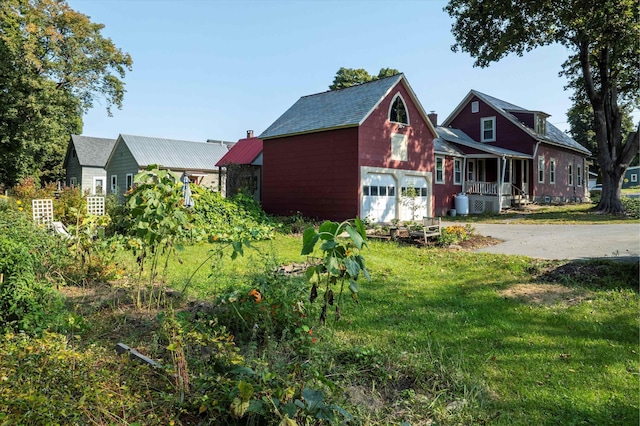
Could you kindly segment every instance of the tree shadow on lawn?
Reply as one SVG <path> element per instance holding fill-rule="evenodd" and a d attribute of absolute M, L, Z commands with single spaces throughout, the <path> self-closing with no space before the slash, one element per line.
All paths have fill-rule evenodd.
<path fill-rule="evenodd" d="M 494 414 L 503 413 L 505 422 L 513 415 L 516 421 L 527 421 L 529 414 L 542 424 L 585 422 L 591 424 L 631 423 L 638 421 L 638 411 L 629 397 L 637 387 L 636 368 L 628 367 L 637 362 L 637 356 L 632 351 L 640 338 L 636 319 L 637 294 L 623 291 L 615 295 L 619 300 L 611 302 L 595 293 L 609 288 L 620 288 L 619 281 L 608 281 L 609 275 L 593 278 L 577 291 L 581 298 L 572 302 L 561 298 L 538 304 L 528 300 L 504 296 L 502 291 L 523 284 L 521 278 L 505 273 L 505 278 L 494 282 L 470 279 L 456 280 L 454 274 L 446 285 L 440 283 L 416 285 L 389 275 L 382 283 L 372 283 L 360 296 L 362 306 L 353 312 L 353 325 L 345 327 L 356 329 L 359 336 L 378 340 L 381 346 L 392 347 L 398 354 L 404 351 L 419 353 L 427 348 L 439 346 L 452 356 L 459 352 L 463 369 L 470 373 L 471 380 L 487 383 L 485 391 Z M 558 287 L 553 280 L 564 276 L 564 282 L 575 286 L 582 275 L 595 269 L 579 265 L 565 265 L 547 268 L 542 286 Z M 629 288 L 629 280 L 622 277 L 623 288 Z M 623 311 L 612 314 L 609 310 L 621 306 Z M 573 271 L 574 276 L 568 278 L 567 271 Z"/>

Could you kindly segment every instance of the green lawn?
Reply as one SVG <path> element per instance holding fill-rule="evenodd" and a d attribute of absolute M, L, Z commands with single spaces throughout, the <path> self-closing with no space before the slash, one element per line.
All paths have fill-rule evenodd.
<path fill-rule="evenodd" d="M 343 378 L 342 384 L 361 389 L 379 400 L 379 408 L 373 411 L 362 405 L 358 409 L 373 423 L 394 422 L 400 411 L 403 420 L 419 425 L 433 416 L 445 424 L 488 422 L 492 424 L 637 424 L 639 411 L 637 394 L 639 385 L 637 265 L 597 263 L 587 268 L 581 263 L 566 265 L 511 256 L 450 252 L 439 249 L 422 249 L 372 241 L 364 253 L 372 278 L 372 283 L 361 283 L 360 305 L 347 304 L 343 311 L 343 320 L 328 327 L 322 334 L 321 349 L 337 359 L 328 363 L 326 374 Z M 218 265 L 210 278 L 210 267 L 204 267 L 189 287 L 190 297 L 208 298 L 230 287 L 243 287 L 251 276 L 261 269 L 266 258 L 271 264 L 305 261 L 299 254 L 300 238 L 279 235 L 275 241 L 255 244 L 263 255 L 247 252 L 244 258 Z M 187 248 L 182 257 L 191 263 L 170 267 L 169 279 L 179 288 L 208 245 Z M 389 380 L 371 379 L 370 369 L 379 368 Z M 359 361 L 364 365 L 345 365 L 340 358 Z M 553 273 L 559 267 L 578 273 Z M 355 373 L 359 368 L 369 372 L 362 377 Z M 532 297 L 537 291 L 546 299 L 538 300 Z"/>

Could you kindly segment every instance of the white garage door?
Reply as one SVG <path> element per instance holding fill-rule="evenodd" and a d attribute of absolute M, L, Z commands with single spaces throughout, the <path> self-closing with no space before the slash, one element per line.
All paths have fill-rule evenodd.
<path fill-rule="evenodd" d="M 363 179 L 362 196 L 363 200 L 362 217 L 367 218 L 373 222 L 390 222 L 395 218 L 396 204 L 396 194 L 397 190 L 394 178 L 390 175 L 380 174 L 367 174 Z"/>
<path fill-rule="evenodd" d="M 427 212 L 428 200 L 428 187 L 426 178 L 414 176 L 407 176 L 403 179 L 401 191 L 401 220 L 405 221 L 418 220 L 422 220 L 422 218 L 428 216 Z"/>

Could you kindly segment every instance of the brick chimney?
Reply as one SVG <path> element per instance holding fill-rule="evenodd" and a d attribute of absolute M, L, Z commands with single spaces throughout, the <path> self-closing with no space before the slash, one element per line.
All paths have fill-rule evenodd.
<path fill-rule="evenodd" d="M 426 115 L 431 122 L 434 127 L 437 127 L 437 113 L 434 112 L 436 111 L 430 111 L 430 113 Z"/>
<path fill-rule="evenodd" d="M 247 130 L 247 138 L 253 138 L 254 136 L 254 131 L 252 130 Z"/>

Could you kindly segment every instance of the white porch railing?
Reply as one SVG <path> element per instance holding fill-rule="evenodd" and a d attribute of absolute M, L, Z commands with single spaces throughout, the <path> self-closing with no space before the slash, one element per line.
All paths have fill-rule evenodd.
<path fill-rule="evenodd" d="M 465 184 L 465 192 L 468 194 L 494 195 L 498 195 L 498 184 L 495 182 L 468 181 L 467 181 Z"/>

